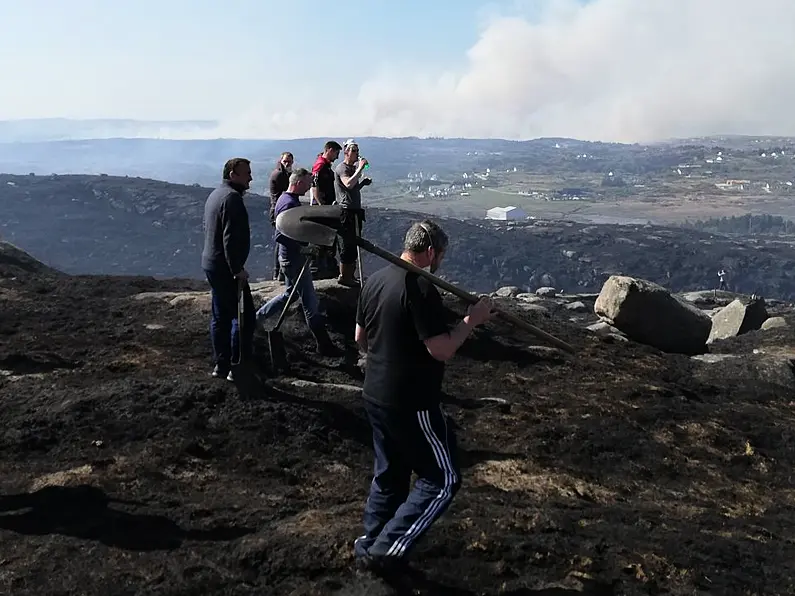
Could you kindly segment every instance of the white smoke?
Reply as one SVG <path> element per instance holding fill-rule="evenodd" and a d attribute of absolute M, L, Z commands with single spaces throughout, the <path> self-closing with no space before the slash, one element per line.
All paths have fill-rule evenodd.
<path fill-rule="evenodd" d="M 392 73 L 374 77 L 348 96 L 343 92 L 325 109 L 313 104 L 254 106 L 238 118 L 222 122 L 221 131 L 227 136 L 285 138 L 325 136 L 457 136 L 523 139 L 549 135 L 608 141 L 634 142 L 715 134 L 795 134 L 795 0 L 595 0 L 586 6 L 572 0 L 549 0 L 538 18 L 496 17 L 486 24 L 460 71 Z"/>

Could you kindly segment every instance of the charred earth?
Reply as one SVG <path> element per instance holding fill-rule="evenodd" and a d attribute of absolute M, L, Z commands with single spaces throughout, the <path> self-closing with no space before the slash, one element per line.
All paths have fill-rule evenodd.
<path fill-rule="evenodd" d="M 344 360 L 312 356 L 312 341 L 295 306 L 284 328 L 292 370 L 278 377 L 269 374 L 266 340 L 258 335 L 254 373 L 237 385 L 210 377 L 206 286 L 195 280 L 65 275 L 31 264 L 18 255 L 0 262 L 0 594 L 202 594 L 391 594 L 403 589 L 356 576 L 351 570 L 352 540 L 357 536 L 371 472 L 371 440 L 358 393 L 361 378 L 351 337 L 355 292 L 326 281 L 318 283 L 322 304 L 330 317 L 333 339 L 348 346 Z M 646 594 L 788 594 L 793 592 L 794 460 L 792 391 L 780 384 L 701 375 L 704 362 L 583 329 L 593 311 L 577 315 L 559 299 L 525 305 L 508 297 L 501 304 L 577 347 L 576 356 L 565 355 L 497 321 L 475 334 L 449 366 L 445 384 L 447 408 L 459 430 L 465 484 L 448 512 L 416 550 L 411 588 L 416 594 L 611 595 Z M 713 345 L 714 351 L 746 358 L 758 347 L 792 355 L 795 348 L 791 316 L 784 314 L 789 326 L 749 333 Z M 259 299 L 279 289 L 270 282 L 255 287 Z M 446 297 L 452 318 L 464 310 L 457 300 Z"/>

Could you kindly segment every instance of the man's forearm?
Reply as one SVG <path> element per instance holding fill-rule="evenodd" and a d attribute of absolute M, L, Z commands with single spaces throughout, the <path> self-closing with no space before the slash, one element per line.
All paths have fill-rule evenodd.
<path fill-rule="evenodd" d="M 349 189 L 353 190 L 358 186 L 362 172 L 362 169 L 357 169 L 357 171 L 345 181 L 345 186 Z"/>
<path fill-rule="evenodd" d="M 452 345 L 452 350 L 453 354 L 461 347 L 474 329 L 475 325 L 471 323 L 469 316 L 467 314 L 449 334 Z"/>

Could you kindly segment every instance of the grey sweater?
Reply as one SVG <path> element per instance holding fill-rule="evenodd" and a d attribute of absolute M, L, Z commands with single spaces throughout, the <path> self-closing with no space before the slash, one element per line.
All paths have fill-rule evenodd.
<path fill-rule="evenodd" d="M 202 256 L 202 266 L 205 271 L 227 271 L 232 275 L 239 273 L 244 266 L 250 251 L 250 230 L 248 212 L 243 200 L 242 189 L 224 179 L 221 185 L 209 195 L 205 205 L 204 222 L 205 241 Z"/>

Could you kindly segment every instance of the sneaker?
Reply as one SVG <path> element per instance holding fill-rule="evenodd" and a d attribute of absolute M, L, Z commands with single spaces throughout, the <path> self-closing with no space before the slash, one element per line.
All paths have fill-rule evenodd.
<path fill-rule="evenodd" d="M 406 559 L 392 556 L 373 556 L 369 555 L 357 555 L 355 558 L 355 566 L 357 571 L 369 573 L 382 577 L 400 575 L 408 572 L 409 568 Z"/>
<path fill-rule="evenodd" d="M 230 382 L 234 382 L 235 380 L 232 370 L 230 370 L 227 375 L 226 378 L 226 380 Z"/>
<path fill-rule="evenodd" d="M 366 534 L 358 537 L 354 541 L 354 555 L 357 559 L 360 557 L 367 555 L 367 548 L 364 543 L 367 538 Z"/>
<path fill-rule="evenodd" d="M 211 374 L 213 378 L 222 378 L 228 374 L 232 374 L 231 373 L 228 366 L 224 366 L 219 364 L 216 364 Z"/>

